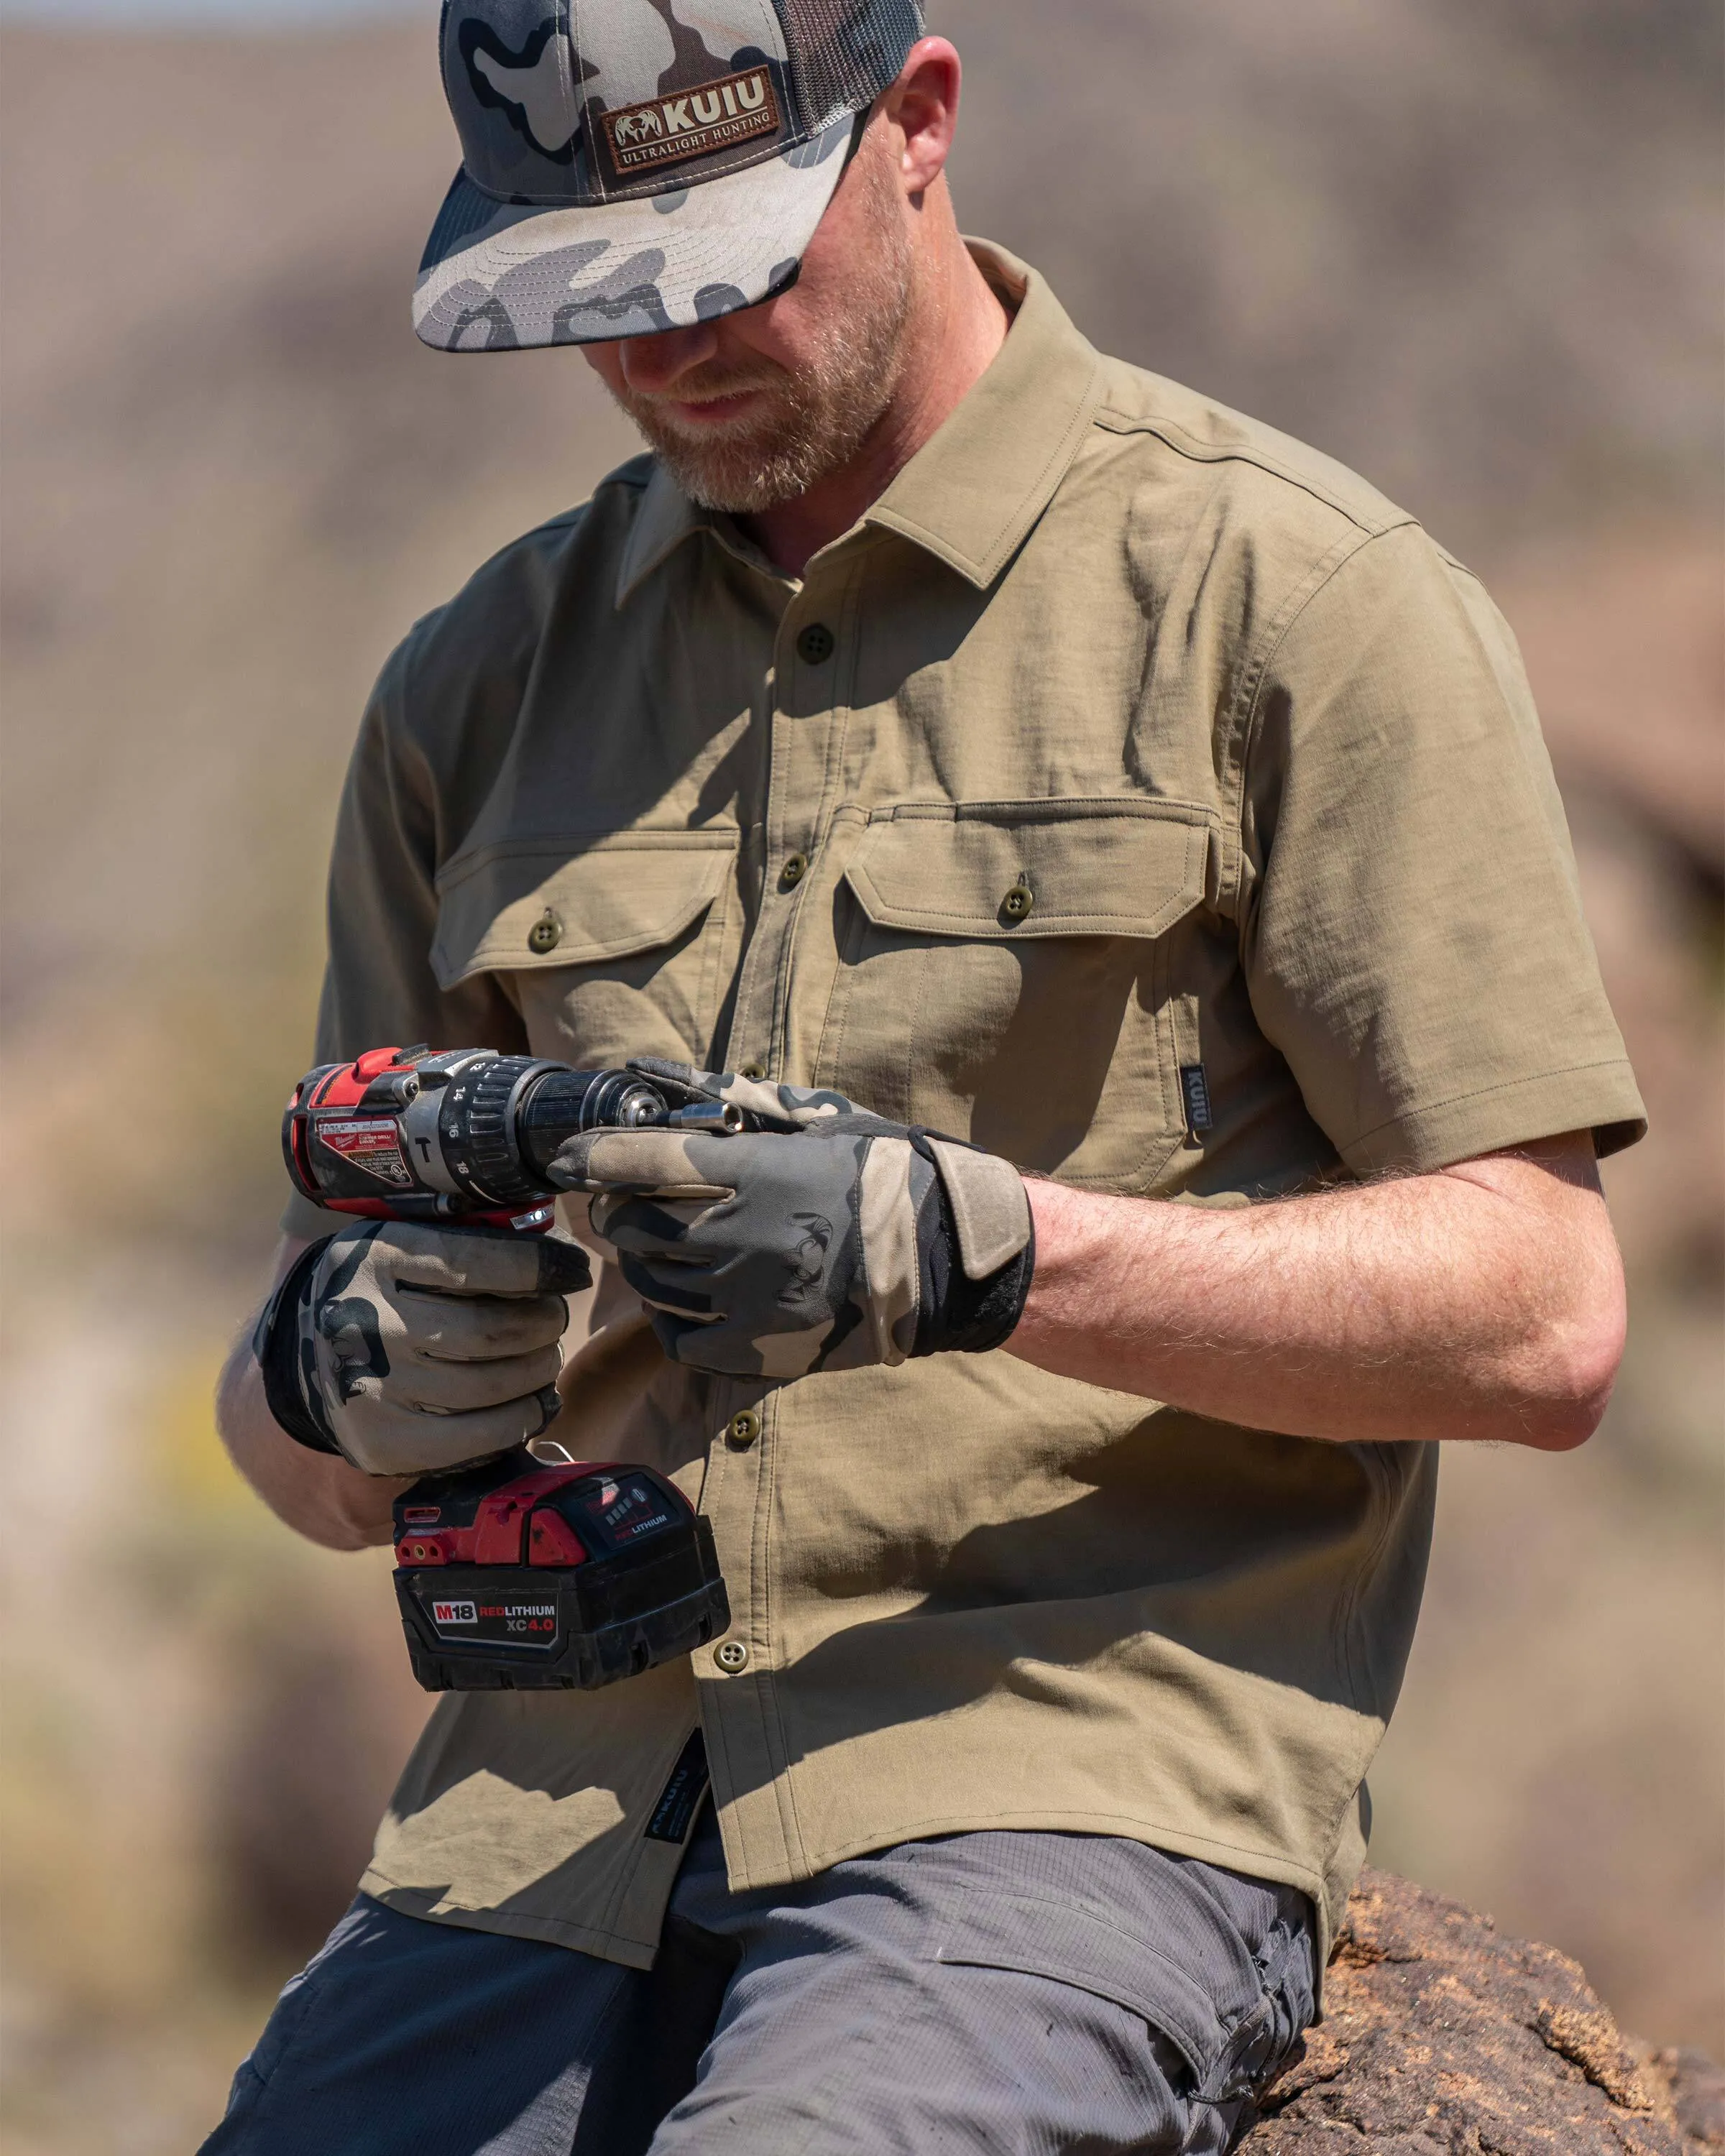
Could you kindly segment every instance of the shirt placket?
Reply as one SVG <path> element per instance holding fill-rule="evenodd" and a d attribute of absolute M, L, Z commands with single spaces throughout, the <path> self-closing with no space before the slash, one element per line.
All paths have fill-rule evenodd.
<path fill-rule="evenodd" d="M 809 1083 L 811 1073 L 783 1068 L 788 1013 L 796 982 L 795 953 L 804 898 L 822 881 L 816 873 L 831 812 L 833 776 L 838 769 L 857 564 L 835 549 L 793 590 L 779 624 L 767 703 L 770 735 L 760 814 L 763 869 L 758 909 L 742 965 L 726 1063 L 740 1074 Z M 724 1636 L 696 1655 L 694 1664 L 732 1877 L 741 1887 L 755 1874 L 802 1869 L 771 1677 L 773 1609 L 772 1469 L 785 1396 L 761 1380 L 719 1378 L 713 1388 L 714 1437 L 703 1500 L 732 1599 L 732 1624 Z"/>
<path fill-rule="evenodd" d="M 808 1083 L 809 1074 L 783 1068 L 788 1001 L 792 990 L 792 958 L 802 905 L 820 852 L 831 804 L 827 796 L 845 711 L 839 691 L 845 677 L 855 562 L 837 548 L 812 566 L 809 577 L 793 589 L 777 632 L 768 704 L 770 737 L 761 816 L 763 852 L 760 910 L 742 962 L 727 1060 L 741 1074 Z"/>

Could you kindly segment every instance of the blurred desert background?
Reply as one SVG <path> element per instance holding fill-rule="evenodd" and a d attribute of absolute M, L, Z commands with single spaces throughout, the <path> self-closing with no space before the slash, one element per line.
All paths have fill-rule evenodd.
<path fill-rule="evenodd" d="M 276 1116 L 310 1045 L 326 846 L 348 745 L 369 680 L 394 639 L 497 544 L 579 498 L 633 444 L 574 354 L 451 360 L 415 344 L 406 305 L 417 253 L 454 163 L 428 0 L 410 14 L 262 33 L 6 22 L 1 29 L 4 701 L 4 1982 L 7 2148 L 24 2156 L 175 2156 L 197 2144 L 271 1999 L 350 1897 L 375 1817 L 427 1703 L 408 1678 L 382 1556 L 327 1557 L 280 1530 L 224 1466 L 208 1399 L 227 1339 L 259 1288 L 283 1193 Z M 1650 2041 L 1725 2051 L 1725 1746 L 1721 891 L 1725 869 L 1725 650 L 1722 650 L 1719 23 L 1711 0 L 935 0 L 970 68 L 957 185 L 962 218 L 1034 259 L 1094 340 L 1300 434 L 1363 470 L 1487 577 L 1522 640 L 1574 822 L 1589 914 L 1655 1131 L 1606 1175 L 1633 1281 L 1632 1344 L 1607 1427 L 1580 1455 L 1450 1455 L 1432 1584 L 1400 1715 L 1375 1775 L 1376 1857 L 1578 1956 L 1622 2021 Z"/>

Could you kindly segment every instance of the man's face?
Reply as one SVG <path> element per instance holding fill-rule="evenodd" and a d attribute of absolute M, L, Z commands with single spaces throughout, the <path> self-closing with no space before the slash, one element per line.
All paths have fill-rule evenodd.
<path fill-rule="evenodd" d="M 875 116 L 804 254 L 798 283 L 780 297 L 711 323 L 651 336 L 584 346 L 586 357 L 690 498 L 701 506 L 754 514 L 802 495 L 855 454 L 891 401 L 899 375 L 902 334 L 911 305 L 916 262 L 891 129 Z"/>

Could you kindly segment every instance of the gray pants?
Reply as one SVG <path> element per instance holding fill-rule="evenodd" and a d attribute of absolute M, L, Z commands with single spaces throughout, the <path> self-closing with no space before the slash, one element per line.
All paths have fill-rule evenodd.
<path fill-rule="evenodd" d="M 716 1825 L 707 1814 L 683 1863 L 655 1969 L 639 1972 L 568 1950 L 403 1917 L 362 1896 L 279 2003 L 203 2156 L 1219 2156 L 1243 2123 L 1250 2095 L 1289 2052 L 1312 2011 L 1312 1947 L 1308 1907 L 1299 1894 L 1114 1838 L 1001 1830 L 917 1842 L 844 1862 L 798 1887 L 729 1893 Z"/>

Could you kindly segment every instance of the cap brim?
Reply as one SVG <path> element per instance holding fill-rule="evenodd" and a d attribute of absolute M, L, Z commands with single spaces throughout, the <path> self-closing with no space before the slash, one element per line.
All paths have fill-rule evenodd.
<path fill-rule="evenodd" d="M 498 202 L 459 172 L 441 212 L 420 268 L 413 300 L 414 330 L 424 342 L 442 351 L 494 351 L 614 341 L 683 327 L 758 304 L 789 282 L 841 177 L 855 125 L 848 115 L 813 140 L 760 164 L 675 192 L 593 207 L 550 208 Z"/>

